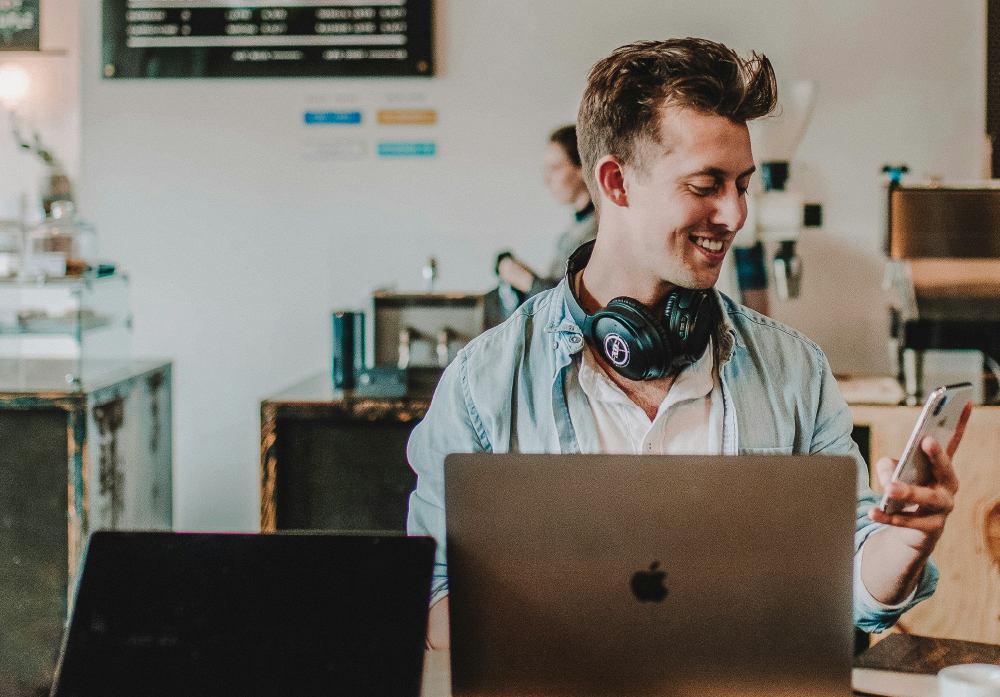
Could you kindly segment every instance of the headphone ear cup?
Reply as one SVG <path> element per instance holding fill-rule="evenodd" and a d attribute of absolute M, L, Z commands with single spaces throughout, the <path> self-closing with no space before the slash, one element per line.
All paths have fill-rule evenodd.
<path fill-rule="evenodd" d="M 699 359 L 707 347 L 714 324 L 713 301 L 709 292 L 703 290 L 677 289 L 668 297 L 665 309 L 664 322 L 668 330 L 667 334 L 671 343 L 671 352 L 675 363 L 674 368 L 680 368 Z"/>
<path fill-rule="evenodd" d="M 670 365 L 669 341 L 665 329 L 652 312 L 639 301 L 626 297 L 619 297 L 610 301 L 607 306 L 593 316 L 591 339 L 614 369 L 625 377 L 632 380 L 651 380 L 664 376 Z"/>

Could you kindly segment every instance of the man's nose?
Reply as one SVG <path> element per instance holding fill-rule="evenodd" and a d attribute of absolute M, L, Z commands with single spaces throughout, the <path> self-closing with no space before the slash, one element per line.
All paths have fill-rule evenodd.
<path fill-rule="evenodd" d="M 746 220 L 747 212 L 745 196 L 741 194 L 735 186 L 729 186 L 721 195 L 716 198 L 716 205 L 711 222 L 717 225 L 723 226 L 732 233 L 741 229 Z"/>

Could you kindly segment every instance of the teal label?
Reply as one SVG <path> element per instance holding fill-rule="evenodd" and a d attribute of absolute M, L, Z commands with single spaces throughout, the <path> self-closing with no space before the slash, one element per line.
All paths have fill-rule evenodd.
<path fill-rule="evenodd" d="M 382 142 L 378 144 L 378 155 L 381 157 L 432 157 L 436 155 L 436 143 L 432 142 Z"/>

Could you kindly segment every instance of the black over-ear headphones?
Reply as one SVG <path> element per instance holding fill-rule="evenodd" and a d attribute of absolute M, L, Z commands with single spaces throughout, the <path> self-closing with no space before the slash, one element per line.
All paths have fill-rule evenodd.
<path fill-rule="evenodd" d="M 594 242 L 589 242 L 575 251 L 567 265 L 567 297 L 576 320 L 597 351 L 619 374 L 631 380 L 654 380 L 676 372 L 701 358 L 707 347 L 715 325 L 714 299 L 709 291 L 676 287 L 668 296 L 663 316 L 658 318 L 645 304 L 628 297 L 617 297 L 592 315 L 585 315 L 573 293 L 573 281 L 576 273 L 583 269 L 589 260 Z"/>

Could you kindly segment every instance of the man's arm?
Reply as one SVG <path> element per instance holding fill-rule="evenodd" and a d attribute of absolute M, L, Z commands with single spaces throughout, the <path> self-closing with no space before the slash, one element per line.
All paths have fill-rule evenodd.
<path fill-rule="evenodd" d="M 934 548 L 942 533 L 948 516 L 954 507 L 954 496 L 958 489 L 958 481 L 952 466 L 952 459 L 961 440 L 972 409 L 971 400 L 964 409 L 955 433 L 945 449 L 931 437 L 926 437 L 919 443 L 932 465 L 932 479 L 925 487 L 890 481 L 898 460 L 885 457 L 876 462 L 876 472 L 883 487 L 892 498 L 905 502 L 908 510 L 889 516 L 873 506 L 868 514 L 873 521 L 889 526 L 869 538 L 865 555 L 862 560 L 861 576 L 865 586 L 874 599 L 885 604 L 899 603 L 912 593 Z"/>
<path fill-rule="evenodd" d="M 870 489 L 868 468 L 851 437 L 853 422 L 851 411 L 838 388 L 827 363 L 823 357 L 821 387 L 815 426 L 809 452 L 827 454 L 845 454 L 853 456 L 858 464 L 858 500 L 856 512 L 854 608 L 854 624 L 864 631 L 879 632 L 891 627 L 903 613 L 932 594 L 936 586 L 938 573 L 930 554 L 933 544 L 924 548 L 926 554 L 914 556 L 901 547 L 892 526 L 884 520 L 873 520 L 872 510 L 881 499 Z M 885 592 L 887 584 L 902 592 Z"/>
<path fill-rule="evenodd" d="M 557 285 L 561 278 L 550 278 L 540 277 L 524 264 L 512 256 L 503 258 L 498 264 L 498 273 L 501 279 L 509 284 L 514 288 L 525 294 L 526 298 L 530 298 Z"/>
<path fill-rule="evenodd" d="M 435 648 L 446 647 L 448 638 L 446 537 L 444 491 L 444 458 L 450 453 L 468 453 L 492 450 L 481 422 L 475 414 L 467 395 L 466 354 L 462 351 L 442 375 L 425 418 L 414 429 L 407 444 L 407 455 L 410 466 L 417 475 L 417 484 L 409 499 L 407 530 L 408 535 L 428 535 L 436 539 L 437 547 L 431 601 L 431 612 L 427 641 Z"/>

